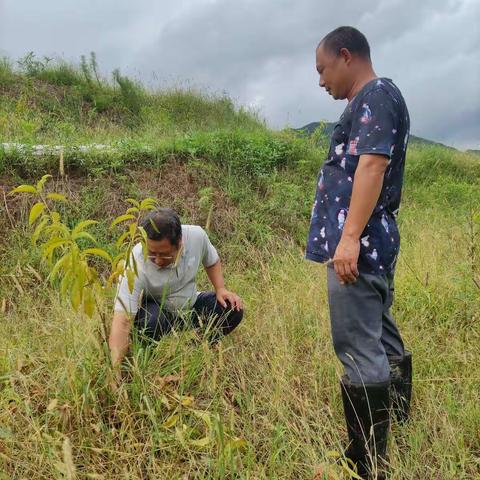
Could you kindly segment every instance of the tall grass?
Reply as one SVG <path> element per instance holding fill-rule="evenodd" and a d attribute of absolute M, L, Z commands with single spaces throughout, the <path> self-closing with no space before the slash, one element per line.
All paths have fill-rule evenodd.
<path fill-rule="evenodd" d="M 283 255 L 244 273 L 232 271 L 229 284 L 243 295 L 248 306 L 247 319 L 235 335 L 223 342 L 220 352 L 212 352 L 204 345 L 193 346 L 184 335 L 163 340 L 151 353 L 134 347 L 128 369 L 130 376 L 124 387 L 129 400 L 109 395 L 105 385 L 106 367 L 94 338 L 95 324 L 77 317 L 56 302 L 26 287 L 2 322 L 1 329 L 4 357 L 2 403 L 2 457 L 5 471 L 12 477 L 57 478 L 65 467 L 61 447 L 66 435 L 72 444 L 73 462 L 80 476 L 97 475 L 89 478 L 250 478 L 279 479 L 310 478 L 319 464 L 333 465 L 329 452 L 340 451 L 345 438 L 338 385 L 339 369 L 330 346 L 323 268 L 301 262 L 297 250 L 291 249 Z M 431 284 L 424 288 L 406 268 L 399 268 L 395 313 L 409 347 L 415 354 L 415 393 L 411 424 L 405 427 L 393 426 L 390 460 L 394 479 L 473 479 L 478 472 L 478 431 L 480 424 L 478 401 L 478 330 L 472 330 L 472 317 L 477 305 L 473 299 L 458 301 L 465 287 L 451 284 L 450 264 L 437 265 Z M 206 427 L 191 410 L 207 411 L 215 424 L 209 445 L 201 448 L 190 445 L 183 437 L 203 438 Z M 191 406 L 180 409 L 179 423 L 170 429 L 164 426 L 180 403 L 191 396 Z M 225 444 L 239 437 L 247 443 L 238 450 L 225 451 Z M 410 252 L 415 267 L 422 251 Z M 430 235 L 421 234 L 419 241 L 431 241 Z"/>
<path fill-rule="evenodd" d="M 209 232 L 225 261 L 227 285 L 242 295 L 247 307 L 243 324 L 214 351 L 192 332 L 177 333 L 146 349 L 134 341 L 125 366 L 125 380 L 119 394 L 110 391 L 106 351 L 98 341 L 99 320 L 82 317 L 60 302 L 55 291 L 49 286 L 37 251 L 29 244 L 25 202 L 2 196 L 0 271 L 0 479 L 120 479 L 311 479 L 320 465 L 332 479 L 346 478 L 337 460 L 346 439 L 339 387 L 340 366 L 331 347 L 324 267 L 303 260 L 303 248 L 317 171 L 324 153 L 306 140 L 269 132 L 223 98 L 210 99 L 189 93 L 171 92 L 156 96 L 152 107 L 142 107 L 140 116 L 165 118 L 164 153 L 157 144 L 155 154 L 139 148 L 154 130 L 137 125 L 128 144 L 119 141 L 129 127 L 109 116 L 104 132 L 121 151 L 66 157 L 69 178 L 56 177 L 57 187 L 73 199 L 64 213 L 66 219 L 98 218 L 97 235 L 102 245 L 109 243 L 108 225 L 128 196 L 157 196 L 163 205 L 174 205 L 186 221 L 205 225 L 212 204 L 214 213 Z M 389 460 L 392 480 L 470 480 L 480 478 L 479 325 L 480 290 L 474 280 L 478 275 L 480 178 L 477 158 L 433 147 L 412 148 L 407 161 L 406 182 L 400 218 L 402 249 L 397 271 L 394 311 L 408 348 L 413 351 L 415 379 L 412 418 L 406 426 L 392 425 Z M 18 150 L 16 157 L 4 155 L 2 190 L 57 167 L 58 154 L 46 160 Z M 44 115 L 40 107 L 11 98 L 11 104 L 0 107 L 0 114 L 19 109 L 12 118 L 35 124 Z M 32 139 L 56 138 L 57 122 L 43 134 L 33 133 Z M 78 146 L 89 127 L 81 126 L 69 134 Z M 0 67 L 0 75 L 19 75 L 10 66 Z M 200 288 L 208 288 L 206 275 L 200 275 Z M 94 72 L 89 70 L 91 84 L 98 83 Z M 72 116 L 64 124 L 76 127 Z M 103 307 L 108 314 L 112 305 L 107 301 Z M 33 83 L 34 96 L 41 87 Z M 59 108 L 69 109 L 62 99 Z"/>
<path fill-rule="evenodd" d="M 235 106 L 231 100 L 223 95 L 210 94 L 190 89 L 147 90 L 140 83 L 121 74 L 119 70 L 115 70 L 110 80 L 101 75 L 95 56 L 91 55 L 88 61 L 83 56 L 80 66 L 68 63 L 63 60 L 39 59 L 31 53 L 17 62 L 16 66 L 7 59 L 3 59 L 0 68 L 0 138 L 10 141 L 30 144 L 49 143 L 57 144 L 114 143 L 120 138 L 151 144 L 157 143 L 159 137 L 210 129 L 239 128 L 249 130 L 266 129 L 254 113 Z"/>

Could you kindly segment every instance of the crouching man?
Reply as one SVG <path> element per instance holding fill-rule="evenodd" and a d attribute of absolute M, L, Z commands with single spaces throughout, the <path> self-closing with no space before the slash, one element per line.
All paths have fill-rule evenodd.
<path fill-rule="evenodd" d="M 220 257 L 205 232 L 200 226 L 182 225 L 178 214 L 171 209 L 162 208 L 152 212 L 143 220 L 142 225 L 147 235 L 147 244 L 148 256 L 145 261 L 141 244 L 135 246 L 132 253 L 137 263 L 138 274 L 135 278 L 133 290 L 131 293 L 126 276 L 121 280 L 116 295 L 113 321 L 109 341 L 112 363 L 116 367 L 122 362 L 128 348 L 132 321 L 141 338 L 156 340 L 174 330 L 188 327 L 205 328 L 210 342 L 214 343 L 234 330 L 243 318 L 243 303 L 239 296 L 225 288 Z M 197 292 L 195 278 L 202 263 L 215 291 L 205 292 Z"/>

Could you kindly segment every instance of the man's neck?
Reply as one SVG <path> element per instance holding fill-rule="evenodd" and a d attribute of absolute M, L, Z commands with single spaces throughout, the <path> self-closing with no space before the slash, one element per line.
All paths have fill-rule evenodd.
<path fill-rule="evenodd" d="M 350 102 L 365 85 L 374 79 L 378 78 L 372 68 L 370 67 L 363 72 L 357 75 L 347 96 L 348 101 Z"/>

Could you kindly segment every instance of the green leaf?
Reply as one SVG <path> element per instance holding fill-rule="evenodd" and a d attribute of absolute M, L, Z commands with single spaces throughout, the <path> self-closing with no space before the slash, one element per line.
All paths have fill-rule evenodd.
<path fill-rule="evenodd" d="M 131 257 L 133 269 L 135 275 L 137 276 L 139 275 L 138 271 L 138 267 L 137 262 L 133 254 Z"/>
<path fill-rule="evenodd" d="M 136 221 L 129 224 L 129 232 L 132 239 L 135 239 L 138 222 Z"/>
<path fill-rule="evenodd" d="M 43 188 L 43 187 L 48 179 L 52 177 L 52 175 L 48 174 L 47 174 L 43 176 L 37 184 L 36 188 L 38 192 L 42 192 Z"/>
<path fill-rule="evenodd" d="M 190 440 L 189 443 L 194 446 L 199 447 L 204 447 L 208 446 L 211 442 L 211 441 L 210 437 L 207 436 L 197 440 Z"/>
<path fill-rule="evenodd" d="M 156 208 L 157 202 L 155 199 L 151 198 L 145 198 L 140 204 L 140 209 L 143 210 L 150 210 Z"/>
<path fill-rule="evenodd" d="M 125 267 L 126 268 L 130 268 L 132 253 L 132 246 L 129 242 L 128 244 L 124 244 L 125 247 L 126 245 L 126 249 L 124 253 Z"/>
<path fill-rule="evenodd" d="M 159 233 L 158 227 L 156 225 L 151 218 L 150 220 L 149 218 L 149 222 L 151 226 L 154 230 L 155 232 Z"/>
<path fill-rule="evenodd" d="M 212 415 L 207 412 L 202 411 L 198 410 L 191 410 L 193 414 L 204 421 L 206 425 L 208 432 L 212 432 Z M 202 442 L 199 446 L 204 446 L 201 444 L 207 440 L 203 439 L 200 439 L 202 440 L 198 440 L 198 442 Z M 209 438 L 210 436 L 211 435 L 206 435 L 208 436 L 204 438 Z"/>
<path fill-rule="evenodd" d="M 148 240 L 147 234 L 144 228 L 143 227 L 139 227 L 138 230 L 139 231 L 145 245 L 147 244 L 147 240 Z"/>
<path fill-rule="evenodd" d="M 84 265 L 80 264 L 76 271 L 76 277 L 73 283 L 71 288 L 70 297 L 73 308 L 77 311 L 80 304 L 82 302 L 84 290 L 85 276 Z"/>
<path fill-rule="evenodd" d="M 67 254 L 63 256 L 56 262 L 56 263 L 50 272 L 48 278 L 49 278 L 52 283 L 58 274 L 60 272 L 59 271 L 64 265 L 66 263 L 70 260 L 70 256 L 71 255 Z"/>
<path fill-rule="evenodd" d="M 73 230 L 71 235 L 75 235 L 79 233 L 85 229 L 86 228 L 90 226 L 98 223 L 98 221 L 90 220 L 84 220 L 76 225 Z"/>
<path fill-rule="evenodd" d="M 134 206 L 138 208 L 140 208 L 140 203 L 136 200 L 132 198 L 129 198 L 125 200 Z"/>
<path fill-rule="evenodd" d="M 70 297 L 71 303 L 75 311 L 77 311 L 81 301 L 81 291 L 78 282 L 74 282 L 71 290 Z"/>
<path fill-rule="evenodd" d="M 341 456 L 341 455 L 338 451 L 334 450 L 330 450 L 326 452 L 326 457 L 329 458 L 340 458 Z"/>
<path fill-rule="evenodd" d="M 148 254 L 147 241 L 148 239 L 147 234 L 143 227 L 139 227 L 138 231 L 140 232 L 141 238 L 142 254 L 143 252 L 144 261 L 147 261 Z"/>
<path fill-rule="evenodd" d="M 62 298 L 65 299 L 66 297 L 67 290 L 68 290 L 71 284 L 71 280 L 72 276 L 70 271 L 67 271 L 64 277 L 61 282 L 60 287 L 60 293 Z"/>
<path fill-rule="evenodd" d="M 185 407 L 190 407 L 193 405 L 194 401 L 194 397 L 192 396 L 186 396 L 181 399 L 181 405 Z"/>
<path fill-rule="evenodd" d="M 62 235 L 66 238 L 70 238 L 70 230 L 64 224 L 60 223 L 52 223 L 51 225 L 46 228 L 46 233 L 51 234 L 55 233 L 58 235 Z"/>
<path fill-rule="evenodd" d="M 118 217 L 111 223 L 110 228 L 111 228 L 120 223 L 127 220 L 134 220 L 136 217 L 133 215 L 129 214 L 125 214 Z"/>
<path fill-rule="evenodd" d="M 114 259 L 113 264 L 114 265 L 112 274 L 109 278 L 108 282 L 108 286 L 111 287 L 113 283 L 126 274 L 125 271 L 125 261 L 122 254 L 121 254 Z"/>
<path fill-rule="evenodd" d="M 193 414 L 204 421 L 207 425 L 210 429 L 211 427 L 211 416 L 209 413 L 198 410 L 192 410 Z"/>
<path fill-rule="evenodd" d="M 233 451 L 234 450 L 242 449 L 246 447 L 247 443 L 245 439 L 239 438 L 233 438 L 226 443 L 226 448 L 227 448 Z"/>
<path fill-rule="evenodd" d="M 140 210 L 136 207 L 131 207 L 129 208 L 128 208 L 126 212 L 128 214 L 132 214 L 140 212 L 138 211 Z"/>
<path fill-rule="evenodd" d="M 97 240 L 91 234 L 87 232 L 81 232 L 71 236 L 73 240 L 83 239 L 81 238 L 86 239 L 90 241 L 95 244 L 97 244 Z"/>
<path fill-rule="evenodd" d="M 49 193 L 48 195 L 47 193 L 47 198 L 53 200 L 66 202 L 67 200 L 67 199 L 64 195 L 57 193 Z"/>
<path fill-rule="evenodd" d="M 34 204 L 30 211 L 29 218 L 29 224 L 32 225 L 42 213 L 45 209 L 45 204 L 41 202 L 36 202 L 38 203 Z"/>
<path fill-rule="evenodd" d="M 350 478 L 358 480 L 362 480 L 362 477 L 361 477 L 354 471 L 350 467 L 344 460 L 341 460 L 341 465 L 344 471 L 349 474 Z"/>
<path fill-rule="evenodd" d="M 20 185 L 12 190 L 9 194 L 22 193 L 31 193 L 38 194 L 38 192 L 36 188 L 34 186 L 30 185 Z"/>
<path fill-rule="evenodd" d="M 42 254 L 43 258 L 51 258 L 55 250 L 56 249 L 70 242 L 69 240 L 65 239 L 52 239 L 42 246 L 44 250 Z"/>
<path fill-rule="evenodd" d="M 119 273 L 117 271 L 113 271 L 107 280 L 106 286 L 108 290 L 109 289 L 113 286 L 114 282 L 116 282 L 119 277 Z"/>
<path fill-rule="evenodd" d="M 50 219 L 46 216 L 44 216 L 40 222 L 36 227 L 32 235 L 32 245 L 36 245 L 37 242 L 40 235 L 45 227 L 48 223 Z"/>
<path fill-rule="evenodd" d="M 179 415 L 177 414 L 172 414 L 162 425 L 162 427 L 166 428 L 170 428 L 176 424 L 179 418 Z"/>
<path fill-rule="evenodd" d="M 128 231 L 126 231 L 118 238 L 115 245 L 116 245 L 116 248 L 120 248 L 121 246 L 129 236 L 130 234 L 130 232 Z"/>
<path fill-rule="evenodd" d="M 89 283 L 93 285 L 93 284 L 97 284 L 98 287 L 99 283 L 99 276 L 97 270 L 93 267 L 89 267 L 87 271 L 87 278 Z M 101 289 L 101 285 L 100 283 L 100 287 Z"/>
<path fill-rule="evenodd" d="M 110 263 L 112 263 L 112 258 L 105 250 L 98 248 L 88 248 L 90 249 L 86 249 L 81 252 L 87 255 L 94 255 L 102 257 Z"/>
<path fill-rule="evenodd" d="M 90 289 L 85 289 L 84 296 L 83 309 L 87 316 L 91 318 L 93 315 L 95 311 L 95 301 L 93 293 Z"/>
<path fill-rule="evenodd" d="M 126 272 L 127 280 L 130 293 L 132 293 L 134 288 L 135 274 L 133 270 L 129 269 Z"/>
<path fill-rule="evenodd" d="M 112 263 L 114 269 L 119 270 L 117 269 L 121 268 L 123 272 L 123 270 L 125 266 L 125 254 L 123 253 L 119 253 L 114 259 Z"/>

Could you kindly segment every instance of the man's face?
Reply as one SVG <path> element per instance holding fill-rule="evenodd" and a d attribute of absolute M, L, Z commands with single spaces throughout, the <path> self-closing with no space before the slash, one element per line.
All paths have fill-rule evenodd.
<path fill-rule="evenodd" d="M 165 238 L 161 240 L 155 240 L 147 239 L 147 246 L 148 256 L 149 260 L 153 262 L 157 267 L 161 268 L 165 268 L 169 266 L 174 263 L 176 259 L 181 245 L 181 240 L 178 246 L 173 245 L 168 239 Z"/>
<path fill-rule="evenodd" d="M 316 67 L 320 77 L 319 85 L 323 88 L 336 100 L 347 98 L 349 80 L 351 76 L 349 69 L 350 60 L 351 56 L 348 51 L 343 52 L 337 56 L 327 50 L 326 51 L 321 43 L 316 52 Z"/>

